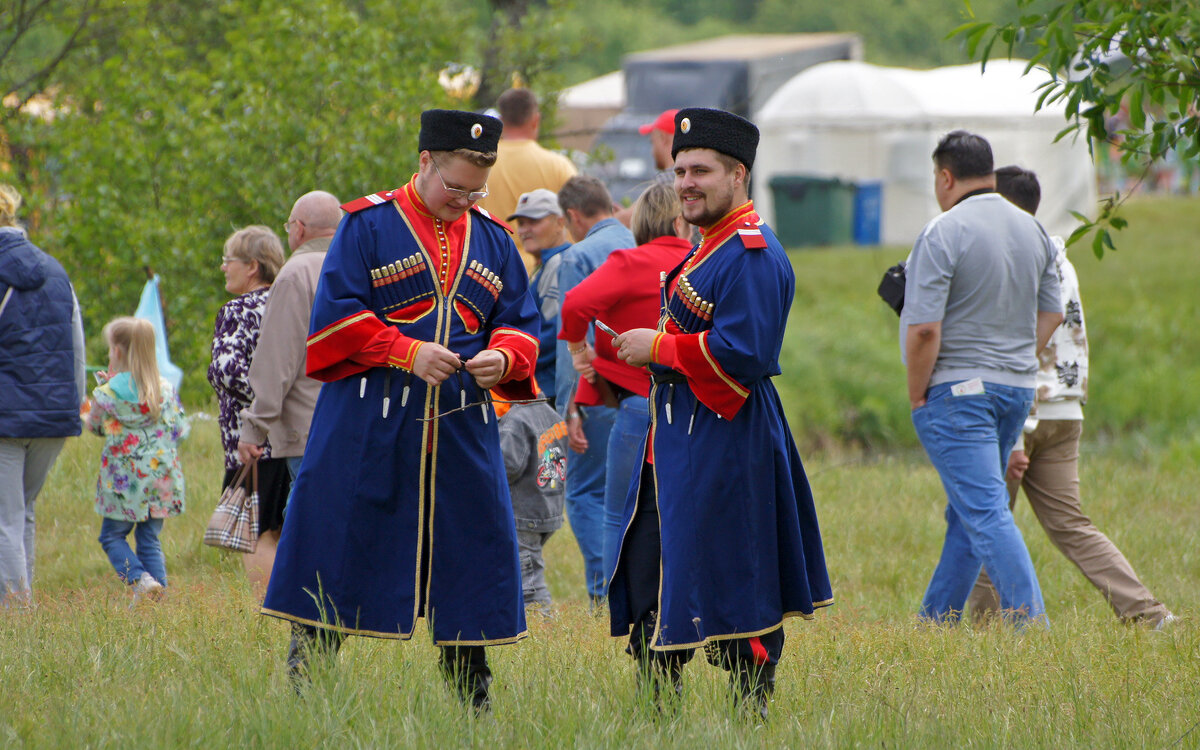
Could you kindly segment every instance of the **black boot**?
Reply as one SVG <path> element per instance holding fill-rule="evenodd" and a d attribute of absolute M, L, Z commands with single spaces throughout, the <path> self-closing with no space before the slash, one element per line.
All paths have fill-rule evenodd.
<path fill-rule="evenodd" d="M 730 681 L 735 707 L 745 710 L 748 715 L 755 716 L 765 722 L 768 717 L 768 702 L 774 691 L 775 683 L 775 665 L 769 663 L 761 665 L 740 659 L 730 672 Z"/>
<path fill-rule="evenodd" d="M 295 691 L 300 694 L 305 686 L 311 682 L 309 664 L 312 655 L 317 654 L 330 658 L 336 655 L 344 638 L 343 634 L 335 631 L 292 622 L 292 634 L 286 660 L 288 677 Z"/>
<path fill-rule="evenodd" d="M 640 703 L 651 703 L 657 712 L 662 714 L 664 702 L 671 713 L 675 713 L 682 703 L 683 691 L 682 671 L 685 661 L 676 654 L 663 655 L 651 653 L 648 658 L 638 658 L 636 662 L 637 668 L 637 693 Z"/>
<path fill-rule="evenodd" d="M 490 710 L 489 686 L 492 680 L 492 675 L 488 666 L 484 649 L 480 646 L 456 647 L 442 647 L 439 666 L 445 679 L 453 688 L 464 705 L 469 705 L 476 716 L 486 713 Z"/>

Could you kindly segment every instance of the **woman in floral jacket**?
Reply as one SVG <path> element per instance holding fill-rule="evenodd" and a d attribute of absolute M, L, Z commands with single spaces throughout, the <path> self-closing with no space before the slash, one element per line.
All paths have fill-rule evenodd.
<path fill-rule="evenodd" d="M 103 331 L 109 346 L 109 370 L 84 407 L 88 429 L 105 438 L 95 501 L 97 511 L 103 518 L 99 540 L 120 579 L 133 588 L 135 598 L 146 595 L 157 599 L 168 581 L 159 536 L 164 519 L 184 512 L 184 480 L 177 454 L 177 444 L 185 430 L 184 413 L 172 385 L 160 378 L 156 364 L 153 326 L 146 320 L 124 317 L 112 320 Z M 126 539 L 132 530 L 137 546 L 135 554 Z"/>

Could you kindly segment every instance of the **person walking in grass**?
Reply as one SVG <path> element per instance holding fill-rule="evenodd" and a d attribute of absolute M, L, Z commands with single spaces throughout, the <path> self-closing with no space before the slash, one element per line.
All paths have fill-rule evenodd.
<path fill-rule="evenodd" d="M 97 512 L 103 517 L 99 541 L 121 581 L 131 587 L 135 602 L 142 597 L 160 598 L 168 582 L 165 561 L 159 538 L 165 518 L 180 515 L 184 509 L 184 480 L 177 453 L 177 445 L 184 433 L 184 414 L 174 388 L 160 376 L 156 361 L 154 329 L 149 321 L 131 317 L 118 317 L 105 326 L 103 333 L 109 348 L 109 368 L 97 378 L 102 381 L 83 408 L 88 429 L 105 438 L 95 499 Z M 136 553 L 126 540 L 132 531 L 137 545 Z"/>
<path fill-rule="evenodd" d="M 906 288 L 899 332 L 915 431 L 944 484 L 946 532 L 941 555 L 923 597 L 919 617 L 931 623 L 957 622 L 981 567 L 987 567 L 1007 616 L 1017 625 L 1045 617 L 1043 597 L 1028 550 L 1011 514 L 1004 474 L 1009 455 L 1034 399 L 1038 354 L 1063 319 L 1053 244 L 1037 220 L 996 193 L 991 146 L 984 138 L 964 131 L 947 133 L 933 153 L 935 195 L 943 213 L 930 221 L 916 241 L 907 264 Z"/>
<path fill-rule="evenodd" d="M 812 493 L 771 377 L 781 374 L 779 356 L 795 287 L 793 267 L 775 235 L 756 213 L 747 191 L 760 133 L 752 123 L 725 111 L 694 108 L 676 112 L 673 146 L 675 185 L 685 221 L 701 228 L 702 240 L 676 268 L 661 277 L 662 313 L 657 329 L 633 328 L 615 337 L 618 358 L 635 367 L 649 366 L 653 381 L 649 397 L 650 424 L 626 498 L 622 536 L 609 589 L 610 634 L 627 640 L 641 687 L 657 697 L 665 680 L 674 694 L 682 692 L 681 670 L 699 647 L 709 661 L 729 672 L 734 701 L 753 716 L 766 717 L 784 644 L 783 620 L 808 616 L 833 600 Z"/>
<path fill-rule="evenodd" d="M 1051 238 L 1057 252 L 1055 260 L 1065 318 L 1039 356 L 1035 402 L 1009 458 L 1006 475 L 1010 509 L 1015 505 L 1018 487 L 1024 488 L 1031 507 L 1052 542 L 1100 591 L 1121 621 L 1145 623 L 1160 631 L 1177 618 L 1141 582 L 1128 560 L 1108 537 L 1096 527 L 1080 506 L 1078 464 L 1080 439 L 1088 384 L 1088 343 L 1078 278 L 1061 237 Z M 1036 214 L 1042 192 L 1036 174 L 1015 165 L 996 169 L 996 191 L 1030 215 Z M 984 569 L 980 574 L 968 602 L 974 619 L 981 620 L 996 614 L 1002 605 L 995 588 Z"/>
<path fill-rule="evenodd" d="M 35 553 L 35 501 L 67 438 L 81 434 L 78 412 L 86 388 L 83 332 L 79 306 L 63 265 L 30 242 L 17 217 L 23 199 L 10 185 L 0 183 L 0 609 L 12 607 L 26 610 L 31 604 Z"/>

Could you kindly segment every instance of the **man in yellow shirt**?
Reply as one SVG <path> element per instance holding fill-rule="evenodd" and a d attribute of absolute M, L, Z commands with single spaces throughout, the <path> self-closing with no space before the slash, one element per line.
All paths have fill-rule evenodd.
<path fill-rule="evenodd" d="M 537 141 L 541 118 L 537 96 L 530 89 L 514 88 L 503 92 L 496 102 L 503 128 L 496 162 L 488 178 L 488 195 L 478 204 L 494 216 L 502 218 L 513 214 L 520 195 L 542 188 L 557 192 L 565 182 L 578 172 L 572 162 L 564 156 L 544 148 Z M 528 270 L 532 270 L 538 261 L 524 251 L 518 237 L 516 243 Z"/>

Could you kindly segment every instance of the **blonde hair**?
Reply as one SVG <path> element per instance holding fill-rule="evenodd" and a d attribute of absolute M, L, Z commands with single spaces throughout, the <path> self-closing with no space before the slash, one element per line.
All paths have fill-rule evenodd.
<path fill-rule="evenodd" d="M 22 203 L 22 199 L 17 190 L 8 184 L 0 183 L 0 226 L 16 226 L 16 219 L 17 213 Z"/>
<path fill-rule="evenodd" d="M 659 237 L 674 235 L 674 221 L 682 212 L 682 205 L 672 185 L 666 183 L 656 182 L 646 189 L 634 204 L 631 227 L 636 244 L 641 245 Z"/>
<path fill-rule="evenodd" d="M 234 232 L 225 242 L 224 251 L 227 256 L 239 259 L 246 263 L 258 262 L 257 276 L 260 281 L 269 285 L 274 281 L 285 260 L 281 241 L 274 231 L 263 225 L 250 225 Z"/>
<path fill-rule="evenodd" d="M 161 395 L 160 377 L 156 359 L 155 338 L 154 328 L 150 322 L 144 319 L 125 316 L 113 319 L 103 328 L 103 334 L 110 348 L 119 348 L 123 354 L 123 362 L 134 380 L 140 401 L 148 406 L 151 419 L 158 419 L 161 413 Z"/>
<path fill-rule="evenodd" d="M 430 151 L 431 156 L 440 158 L 443 164 L 451 157 L 460 157 L 478 168 L 490 169 L 496 162 L 498 156 L 498 152 L 482 152 L 470 149 L 463 148 L 459 148 L 452 151 Z"/>

